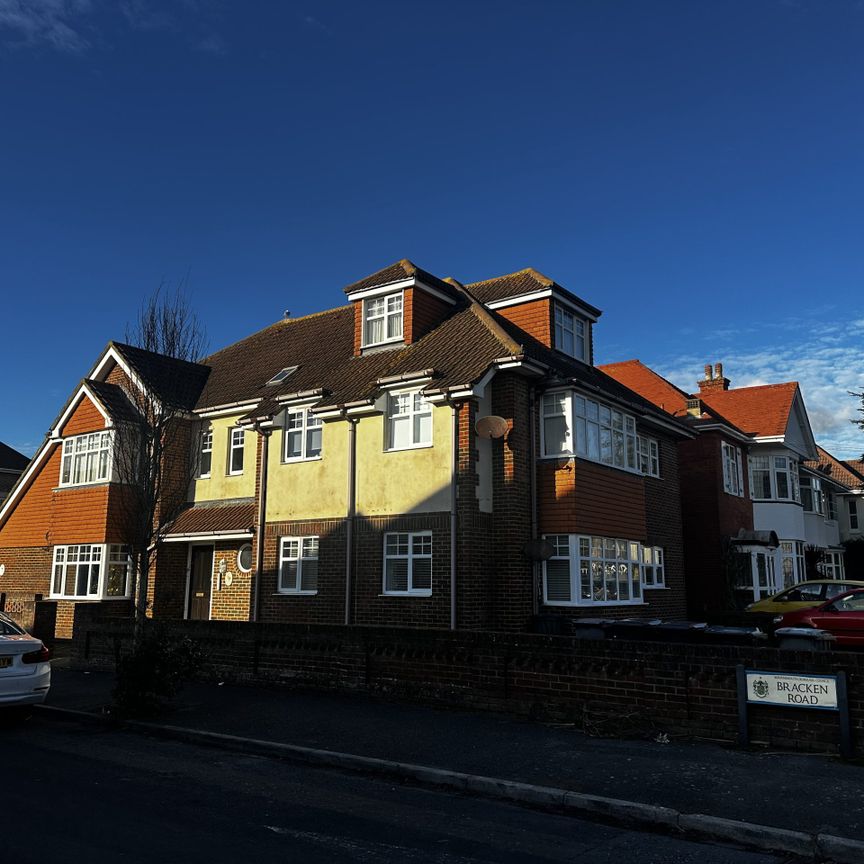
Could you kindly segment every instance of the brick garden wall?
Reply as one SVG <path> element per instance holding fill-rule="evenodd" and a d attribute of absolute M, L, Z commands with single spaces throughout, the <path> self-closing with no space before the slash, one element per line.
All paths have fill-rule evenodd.
<path fill-rule="evenodd" d="M 367 692 L 394 697 L 574 722 L 614 734 L 678 734 L 734 742 L 737 733 L 736 664 L 763 670 L 829 674 L 842 669 L 848 674 L 850 707 L 857 752 L 864 754 L 864 654 L 845 652 L 807 654 L 768 648 L 607 640 L 486 632 L 212 622 L 184 622 L 177 627 L 205 647 L 212 675 L 236 681 L 267 681 L 306 687 Z M 751 706 L 751 740 L 773 746 L 813 752 L 832 752 L 838 743 L 837 718 L 832 712 Z M 81 605 L 76 611 L 75 656 L 82 661 L 112 663 L 116 652 L 127 646 L 132 626 L 89 618 L 103 612 Z"/>

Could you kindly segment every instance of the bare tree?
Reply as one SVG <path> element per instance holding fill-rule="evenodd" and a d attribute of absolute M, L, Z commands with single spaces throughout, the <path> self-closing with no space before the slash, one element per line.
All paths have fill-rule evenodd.
<path fill-rule="evenodd" d="M 202 325 L 187 302 L 185 280 L 172 291 L 166 291 L 164 283 L 142 304 L 136 320 L 126 327 L 126 343 L 143 351 L 125 350 L 133 378 L 123 386 L 129 402 L 122 421 L 116 424 L 114 454 L 119 485 L 114 506 L 119 522 L 118 527 L 129 549 L 134 568 L 136 633 L 140 634 L 145 621 L 151 569 L 159 542 L 167 526 L 186 502 L 188 488 L 194 474 L 193 437 L 197 428 L 191 409 L 204 378 L 203 369 L 195 363 L 204 353 L 206 341 Z"/>

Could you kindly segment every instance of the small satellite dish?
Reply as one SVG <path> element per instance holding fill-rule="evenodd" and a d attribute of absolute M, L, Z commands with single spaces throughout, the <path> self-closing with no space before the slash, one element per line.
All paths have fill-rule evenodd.
<path fill-rule="evenodd" d="M 508 422 L 502 417 L 495 415 L 490 415 L 484 417 L 478 418 L 475 424 L 475 429 L 478 436 L 485 439 L 497 439 L 502 437 L 506 434 L 508 426 Z"/>
<path fill-rule="evenodd" d="M 533 561 L 547 561 L 554 553 L 554 548 L 551 543 L 544 539 L 535 539 L 526 543 L 523 548 L 523 554 L 529 559 Z"/>

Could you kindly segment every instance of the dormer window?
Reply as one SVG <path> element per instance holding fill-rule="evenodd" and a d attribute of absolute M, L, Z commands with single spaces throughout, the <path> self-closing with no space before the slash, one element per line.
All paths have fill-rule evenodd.
<path fill-rule="evenodd" d="M 392 294 L 380 297 L 368 298 L 363 301 L 363 347 L 403 340 L 403 301 L 402 292 Z"/>
<path fill-rule="evenodd" d="M 585 344 L 585 322 L 567 309 L 556 303 L 554 309 L 555 330 L 554 335 L 554 348 L 574 358 L 585 361 L 586 357 Z"/>

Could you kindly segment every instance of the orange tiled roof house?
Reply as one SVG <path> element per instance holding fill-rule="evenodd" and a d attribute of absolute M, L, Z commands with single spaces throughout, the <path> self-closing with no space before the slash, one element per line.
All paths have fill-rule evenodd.
<path fill-rule="evenodd" d="M 678 462 L 679 444 L 696 436 L 687 424 L 593 366 L 593 332 L 601 311 L 533 269 L 463 286 L 401 261 L 346 287 L 348 305 L 274 324 L 191 365 L 111 342 L 59 415 L 48 437 L 0 512 L 0 591 L 42 598 L 57 609 L 57 636 L 70 636 L 75 610 L 83 604 L 130 614 L 134 580 L 117 514 L 122 487 L 112 467 L 113 434 L 134 402 L 125 396 L 138 385 L 182 401 L 192 437 L 188 457 L 195 469 L 182 509 L 165 527 L 158 541 L 148 600 L 153 617 L 523 630 L 542 616 L 547 629 L 574 617 L 683 617 L 686 608 Z"/>

